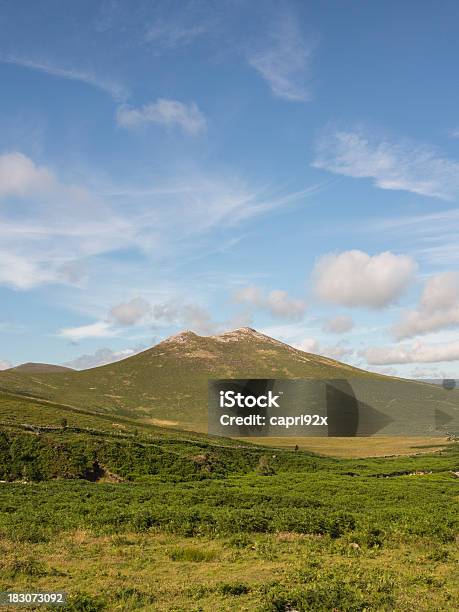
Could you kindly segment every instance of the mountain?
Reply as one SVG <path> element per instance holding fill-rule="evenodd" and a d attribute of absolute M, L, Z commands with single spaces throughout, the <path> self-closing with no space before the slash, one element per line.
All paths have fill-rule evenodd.
<path fill-rule="evenodd" d="M 9 369 L 12 370 L 27 373 L 33 374 L 40 373 L 49 373 L 66 372 L 73 371 L 73 369 L 65 366 L 43 363 L 26 362 L 28 363 L 21 364 Z"/>
<path fill-rule="evenodd" d="M 141 353 L 121 361 L 82 371 L 32 372 L 21 368 L 0 372 L 0 389 L 57 402 L 86 409 L 145 419 L 159 425 L 184 427 L 203 431 L 207 430 L 207 384 L 209 378 L 343 378 L 351 376 L 377 376 L 325 357 L 304 352 L 249 328 L 243 328 L 214 336 L 200 336 L 190 331 L 180 333 Z"/>

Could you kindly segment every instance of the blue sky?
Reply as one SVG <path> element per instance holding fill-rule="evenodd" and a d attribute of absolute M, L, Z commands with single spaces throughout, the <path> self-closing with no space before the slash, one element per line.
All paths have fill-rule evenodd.
<path fill-rule="evenodd" d="M 239 0 L 172 2 L 83 1 L 72 3 L 44 1 L 0 2 L 0 280 L 0 367 L 27 361 L 44 361 L 88 367 L 129 355 L 185 328 L 207 335 L 248 325 L 294 345 L 373 370 L 410 376 L 456 376 L 459 357 L 459 93 L 457 75 L 459 5 L 455 2 L 253 2 Z"/>

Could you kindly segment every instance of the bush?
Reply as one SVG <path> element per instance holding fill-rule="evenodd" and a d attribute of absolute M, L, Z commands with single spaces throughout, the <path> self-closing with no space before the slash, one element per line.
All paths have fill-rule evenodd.
<path fill-rule="evenodd" d="M 46 576 L 48 573 L 42 563 L 30 558 L 31 559 L 14 559 L 10 561 L 3 561 L 2 573 L 6 576 L 14 578 L 18 575 L 23 575 L 36 577 L 41 576 Z"/>
<path fill-rule="evenodd" d="M 270 464 L 269 458 L 265 455 L 261 455 L 259 459 L 259 463 L 257 469 L 258 474 L 262 475 L 263 476 L 270 476 L 275 474 L 275 470 L 273 468 Z"/>
<path fill-rule="evenodd" d="M 248 585 L 241 583 L 224 583 L 219 586 L 219 590 L 223 595 L 238 596 L 243 595 L 249 593 L 251 589 Z"/>
<path fill-rule="evenodd" d="M 232 537 L 228 540 L 228 545 L 232 547 L 239 548 L 239 549 L 246 548 L 252 545 L 253 545 L 253 541 L 248 535 L 244 534 L 239 534 Z"/>
<path fill-rule="evenodd" d="M 169 551 L 169 556 L 172 561 L 179 561 L 202 562 L 207 562 L 215 560 L 217 555 L 214 551 L 209 551 L 196 548 L 186 548 L 178 547 Z"/>
<path fill-rule="evenodd" d="M 107 607 L 104 601 L 99 597 L 93 597 L 87 594 L 83 593 L 78 593 L 69 599 L 68 605 L 61 609 L 71 612 L 99 612 Z"/>

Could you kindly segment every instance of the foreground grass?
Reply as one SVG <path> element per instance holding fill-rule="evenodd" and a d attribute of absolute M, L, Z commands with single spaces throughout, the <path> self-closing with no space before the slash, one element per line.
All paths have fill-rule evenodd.
<path fill-rule="evenodd" d="M 457 551 L 453 543 L 432 544 L 421 539 L 388 547 L 358 547 L 348 538 L 335 540 L 322 536 L 310 536 L 286 532 L 274 534 L 253 534 L 244 538 L 194 538 L 158 533 L 127 533 L 96 537 L 89 531 L 72 531 L 48 543 L 18 544 L 6 539 L 0 541 L 3 560 L 0 578 L 1 590 L 62 589 L 70 594 L 70 610 L 165 610 L 178 612 L 228 610 L 405 610 L 434 611 L 458 609 L 458 592 Z"/>
<path fill-rule="evenodd" d="M 70 595 L 69 610 L 159 610 L 180 612 L 226 610 L 274 611 L 335 610 L 343 611 L 386 610 L 449 611 L 459 608 L 457 534 L 459 514 L 459 493 L 456 479 L 448 468 L 458 459 L 454 447 L 442 456 L 324 462 L 313 466 L 305 455 L 305 466 L 264 477 L 255 471 L 216 479 L 172 481 L 156 476 L 118 484 L 99 484 L 76 480 L 58 480 L 36 483 L 4 483 L 0 485 L 0 590 L 63 589 Z M 404 472 L 423 466 L 434 468 L 431 473 L 410 476 Z"/>

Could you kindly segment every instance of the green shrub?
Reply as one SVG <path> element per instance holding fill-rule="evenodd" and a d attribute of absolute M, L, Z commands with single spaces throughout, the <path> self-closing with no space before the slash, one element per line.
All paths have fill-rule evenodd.
<path fill-rule="evenodd" d="M 241 583 L 224 583 L 219 586 L 219 590 L 223 595 L 238 596 L 243 595 L 249 593 L 251 589 L 248 585 Z"/>
<path fill-rule="evenodd" d="M 177 547 L 169 551 L 169 556 L 172 561 L 179 561 L 202 562 L 207 562 L 215 560 L 217 555 L 214 551 L 203 550 L 198 548 L 189 548 Z"/>
<path fill-rule="evenodd" d="M 70 612 L 100 612 L 108 607 L 101 597 L 94 597 L 84 593 L 78 593 L 69 598 L 67 605 L 60 609 Z"/>
<path fill-rule="evenodd" d="M 259 463 L 257 467 L 257 471 L 259 475 L 266 476 L 270 476 L 275 474 L 275 472 L 274 468 L 270 465 L 270 461 L 268 457 L 269 456 L 263 455 L 259 457 Z"/>
<path fill-rule="evenodd" d="M 14 579 L 17 575 L 34 576 L 32 577 L 45 576 L 49 574 L 43 564 L 36 560 L 30 558 L 28 559 L 14 559 L 10 561 L 4 561 L 2 565 L 1 572 L 4 575 Z"/>
<path fill-rule="evenodd" d="M 434 549 L 427 557 L 429 560 L 440 563 L 445 562 L 447 561 L 449 557 L 449 553 L 447 550 L 443 549 Z"/>
<path fill-rule="evenodd" d="M 118 590 L 114 595 L 114 599 L 118 602 L 125 604 L 129 604 L 129 608 L 143 606 L 154 603 L 156 601 L 156 597 L 154 595 L 143 592 L 135 588 L 131 587 L 126 587 Z"/>
<path fill-rule="evenodd" d="M 237 534 L 229 539 L 227 542 L 229 546 L 240 549 L 250 547 L 248 546 L 253 546 L 253 540 L 246 534 Z"/>

